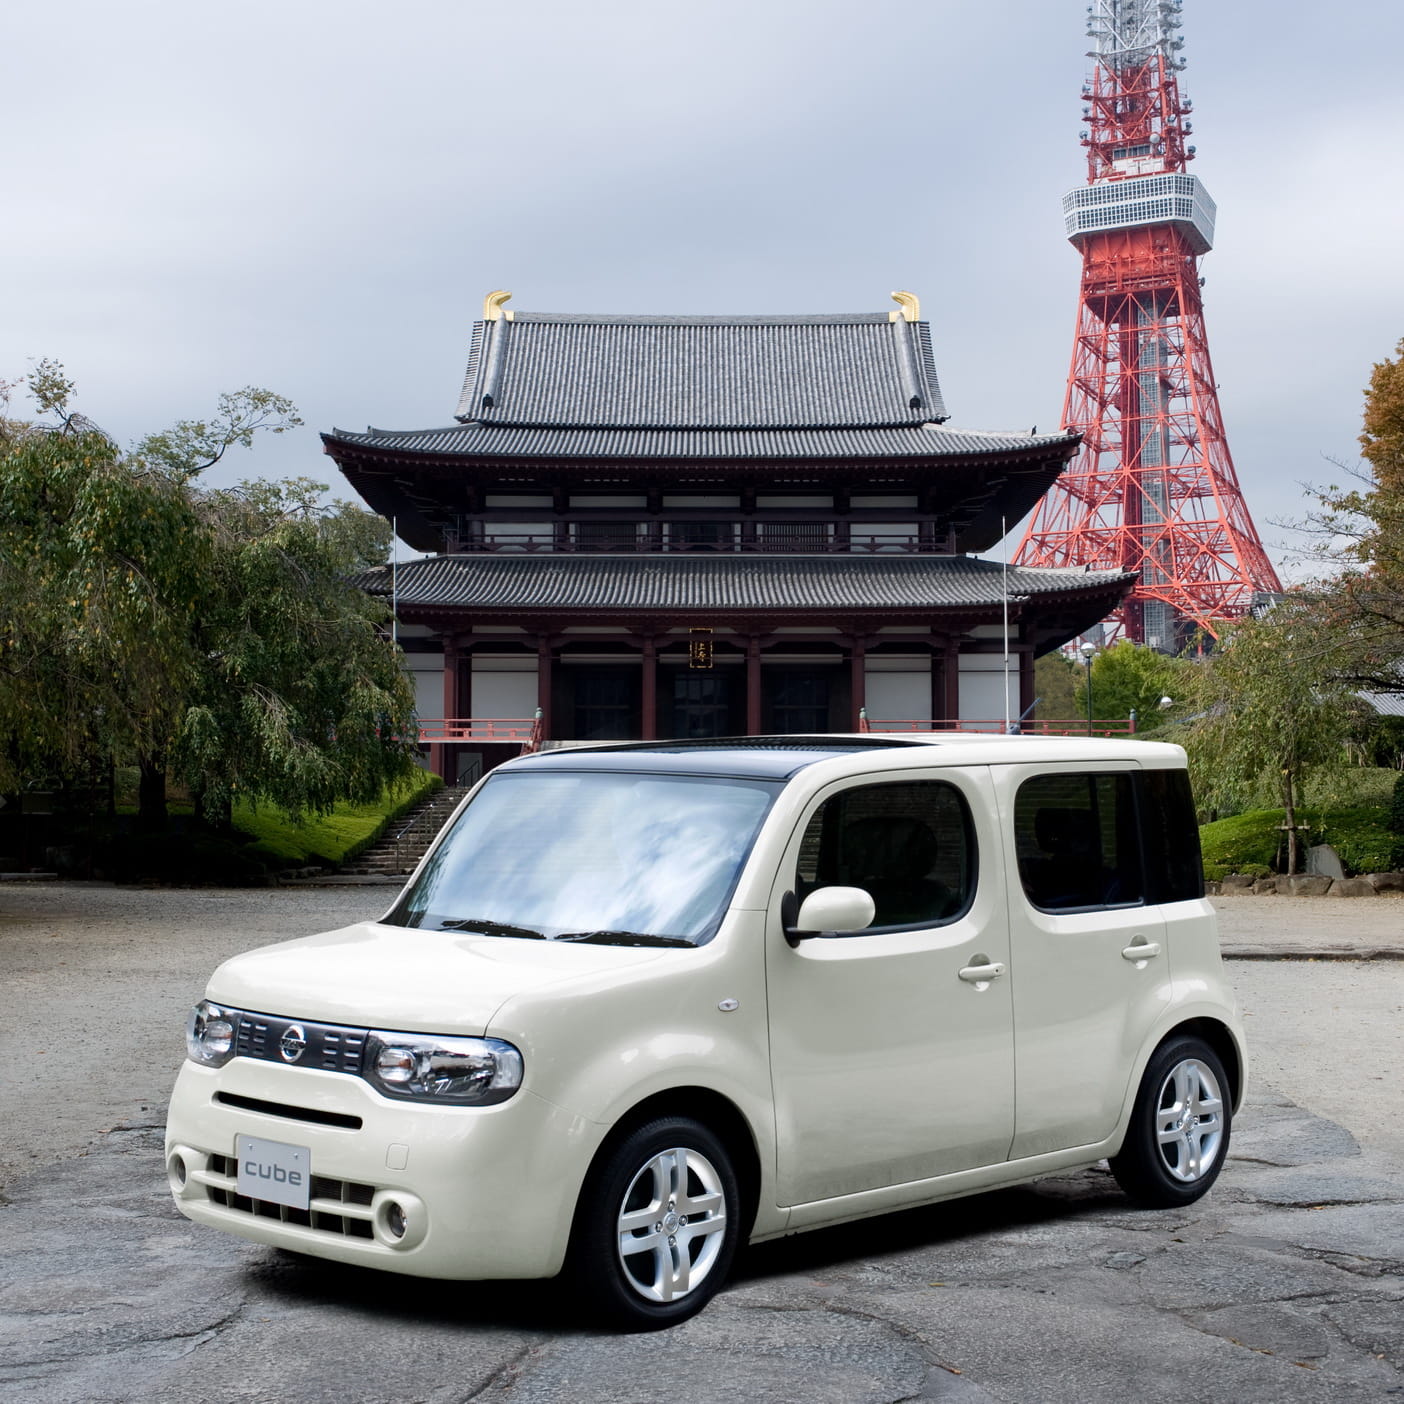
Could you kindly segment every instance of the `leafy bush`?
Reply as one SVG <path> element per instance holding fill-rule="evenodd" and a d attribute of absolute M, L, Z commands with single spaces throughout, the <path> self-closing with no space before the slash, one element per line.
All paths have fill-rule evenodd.
<path fill-rule="evenodd" d="M 1388 811 L 1382 806 L 1365 805 L 1328 810 L 1299 810 L 1299 822 L 1310 826 L 1301 834 L 1306 844 L 1330 843 L 1348 874 L 1393 870 L 1404 864 L 1404 837 L 1391 833 L 1387 827 Z M 1249 811 L 1202 826 L 1200 831 L 1206 879 L 1219 880 L 1232 872 L 1264 877 L 1283 868 L 1283 809 L 1262 809 Z"/>
<path fill-rule="evenodd" d="M 1392 833 L 1404 835 L 1404 772 L 1400 772 L 1394 782 L 1391 795 L 1389 815 L 1387 826 Z"/>
<path fill-rule="evenodd" d="M 304 817 L 291 815 L 277 806 L 241 803 L 234 806 L 233 821 L 236 828 L 253 839 L 247 851 L 272 861 L 276 867 L 314 863 L 335 866 L 346 863 L 373 844 L 390 824 L 443 785 L 440 776 L 419 771 L 374 804 L 354 805 L 339 802 L 328 815 Z"/>

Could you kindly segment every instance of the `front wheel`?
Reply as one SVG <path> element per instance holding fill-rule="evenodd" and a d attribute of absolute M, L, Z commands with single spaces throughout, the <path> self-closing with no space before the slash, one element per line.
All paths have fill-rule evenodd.
<path fill-rule="evenodd" d="M 1152 1056 L 1143 1075 L 1122 1149 L 1109 1163 L 1120 1187 L 1136 1202 L 1148 1208 L 1179 1207 L 1193 1202 L 1207 1192 L 1219 1174 L 1228 1152 L 1232 1118 L 1229 1083 L 1220 1058 L 1206 1042 L 1193 1036 L 1180 1036 L 1169 1041 Z"/>
<path fill-rule="evenodd" d="M 738 1184 L 726 1148 L 705 1126 L 688 1118 L 665 1117 L 640 1126 L 611 1151 L 588 1179 L 577 1214 L 571 1253 L 571 1278 L 586 1304 L 612 1322 L 638 1331 L 678 1324 L 702 1309 L 723 1284 L 735 1251 L 740 1225 Z"/>

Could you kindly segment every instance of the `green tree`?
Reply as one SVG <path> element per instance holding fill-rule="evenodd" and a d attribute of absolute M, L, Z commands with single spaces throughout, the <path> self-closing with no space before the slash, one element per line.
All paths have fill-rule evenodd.
<path fill-rule="evenodd" d="M 1188 672 L 1194 665 L 1127 640 L 1122 640 L 1094 656 L 1091 667 L 1092 708 L 1096 718 L 1106 720 L 1128 718 L 1134 709 L 1141 731 L 1157 725 L 1161 715 L 1160 700 L 1168 695 L 1173 701 L 1182 701 L 1188 682 Z M 1087 667 L 1077 668 L 1074 716 L 1087 716 Z"/>
<path fill-rule="evenodd" d="M 1227 629 L 1216 652 L 1195 666 L 1193 703 L 1200 711 L 1181 738 L 1190 754 L 1199 802 L 1213 808 L 1235 809 L 1269 787 L 1284 811 L 1288 873 L 1299 871 L 1298 816 L 1303 783 L 1308 774 L 1343 768 L 1347 762 L 1345 743 L 1351 724 L 1351 692 L 1341 680 L 1341 646 L 1321 626 L 1319 611 L 1311 597 L 1289 597 L 1263 619 L 1247 618 Z"/>
<path fill-rule="evenodd" d="M 246 444 L 260 428 L 278 432 L 299 422 L 287 401 L 255 388 L 222 397 L 216 415 L 144 440 L 128 455 L 69 407 L 73 387 L 56 364 L 43 361 L 29 379 L 30 394 L 51 422 L 29 423 L 0 414 L 0 788 L 11 789 L 31 778 L 71 777 L 134 762 L 141 767 L 141 821 L 153 828 L 164 822 L 167 767 L 190 785 L 206 818 L 218 823 L 235 792 L 301 809 L 324 810 L 340 798 L 365 801 L 408 771 L 413 696 L 387 632 L 388 609 L 355 586 L 355 574 L 385 559 L 389 535 L 381 519 L 345 503 L 321 504 L 321 486 L 304 480 L 214 491 L 200 488 L 197 476 L 234 444 Z"/>
<path fill-rule="evenodd" d="M 195 663 L 189 636 L 196 585 L 204 565 L 203 536 L 190 503 L 174 484 L 160 475 L 133 473 L 110 438 L 67 408 L 71 387 L 57 366 L 45 361 L 30 378 L 30 388 L 40 409 L 57 417 L 57 424 L 38 425 L 5 419 L 0 428 L 0 787 L 13 788 L 26 777 L 76 777 L 114 756 L 145 757 L 171 732 Z"/>
<path fill-rule="evenodd" d="M 276 483 L 252 482 L 201 496 L 198 506 L 213 541 L 211 577 L 194 634 L 202 661 L 173 753 L 173 764 L 211 820 L 224 814 L 236 793 L 277 803 L 293 812 L 328 810 L 336 800 L 371 801 L 409 769 L 413 697 L 396 649 L 386 637 L 387 611 L 384 602 L 354 587 L 355 575 L 385 561 L 390 534 L 383 520 L 345 502 L 321 503 L 322 486 L 305 478 Z"/>
<path fill-rule="evenodd" d="M 1059 650 L 1055 650 L 1036 659 L 1034 666 L 1034 693 L 1038 700 L 1034 716 L 1040 720 L 1064 721 L 1080 716 L 1076 698 L 1078 668 Z"/>
<path fill-rule="evenodd" d="M 1339 635 L 1348 645 L 1341 658 L 1342 675 L 1372 690 L 1404 692 L 1404 343 L 1401 339 L 1394 358 L 1375 364 L 1366 390 L 1361 445 L 1364 469 L 1354 474 L 1362 485 L 1346 491 L 1333 486 L 1317 495 L 1323 512 L 1311 523 L 1323 539 L 1322 554 L 1333 576 L 1319 588 L 1321 628 Z"/>

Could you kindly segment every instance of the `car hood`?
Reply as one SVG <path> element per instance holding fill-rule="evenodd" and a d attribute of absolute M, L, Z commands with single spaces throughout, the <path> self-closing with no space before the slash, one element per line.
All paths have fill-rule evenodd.
<path fill-rule="evenodd" d="M 510 997 L 557 983 L 593 980 L 608 972 L 661 959 L 669 951 L 485 936 L 468 933 L 432 931 L 369 922 L 257 949 L 233 957 L 218 968 L 206 989 L 211 1000 L 251 1011 L 363 1027 L 412 1032 L 483 1034 L 497 1009 Z"/>

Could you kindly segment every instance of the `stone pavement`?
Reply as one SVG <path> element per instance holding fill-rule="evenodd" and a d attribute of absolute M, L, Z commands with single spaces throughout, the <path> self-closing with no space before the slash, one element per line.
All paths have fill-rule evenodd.
<path fill-rule="evenodd" d="M 906 1400 L 1204 1404 L 1325 1404 L 1404 1397 L 1404 1176 L 1367 1160 L 1343 1128 L 1272 1096 L 1254 1100 L 1236 1130 L 1232 1159 L 1214 1192 L 1188 1211 L 1133 1211 L 1102 1169 L 760 1246 L 741 1255 L 736 1280 L 699 1318 L 664 1334 L 617 1337 L 586 1328 L 549 1284 L 424 1282 L 295 1258 L 193 1226 L 175 1214 L 161 1175 L 161 1132 L 154 1119 L 115 1129 L 90 1153 L 18 1182 L 0 1216 L 0 1386 L 28 1404 L 229 1404 L 234 1401 L 359 1404 L 406 1401 L 634 1401 L 873 1404 Z"/>

